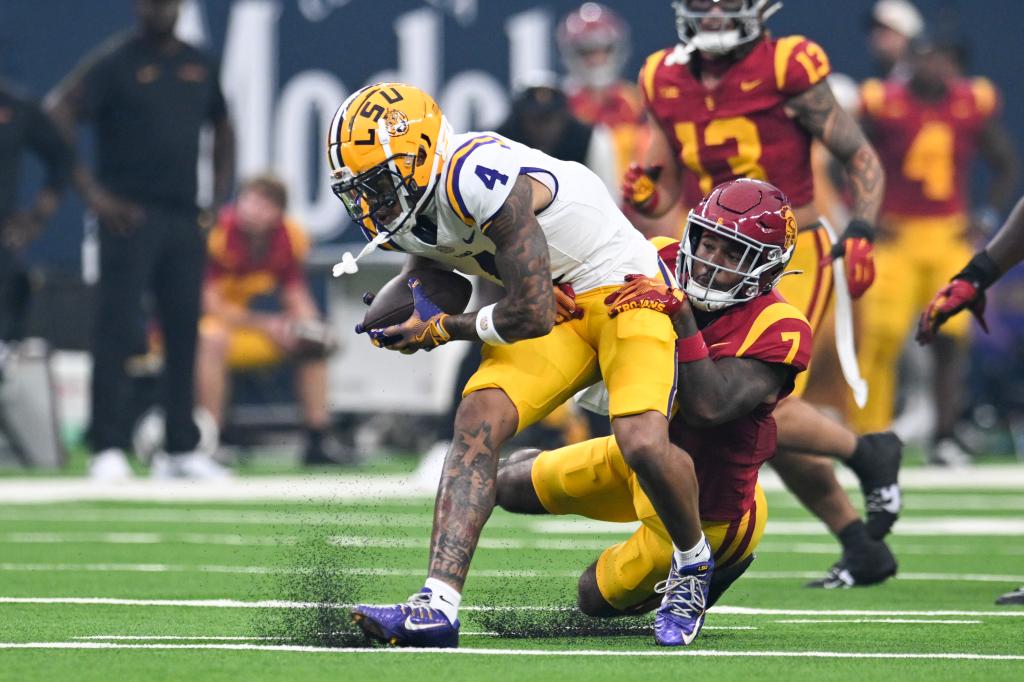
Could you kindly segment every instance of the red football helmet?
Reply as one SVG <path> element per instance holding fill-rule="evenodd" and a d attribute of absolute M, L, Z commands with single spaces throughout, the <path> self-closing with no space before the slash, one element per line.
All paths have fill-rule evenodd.
<path fill-rule="evenodd" d="M 572 77 L 585 87 L 600 89 L 613 84 L 619 75 L 629 55 L 629 29 L 625 21 L 609 8 L 595 2 L 586 2 L 563 19 L 558 28 L 557 41 L 564 62 Z"/>
<path fill-rule="evenodd" d="M 681 256 L 677 261 L 677 278 L 694 307 L 707 311 L 716 311 L 731 305 L 747 301 L 771 290 L 781 278 L 794 250 L 798 229 L 788 198 L 781 190 L 764 181 L 744 178 L 726 182 L 714 188 L 695 209 L 690 210 L 681 243 Z M 698 256 L 702 239 L 709 233 L 727 241 L 733 266 Z M 740 277 L 738 281 L 724 288 L 714 286 L 721 272 Z M 694 277 L 694 263 L 700 263 L 702 284 Z"/>

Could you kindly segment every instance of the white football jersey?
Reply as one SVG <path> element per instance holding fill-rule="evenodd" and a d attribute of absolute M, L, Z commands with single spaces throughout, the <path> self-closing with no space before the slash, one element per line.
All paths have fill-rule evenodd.
<path fill-rule="evenodd" d="M 559 283 L 570 283 L 578 294 L 600 286 L 622 284 L 626 274 L 638 273 L 653 277 L 659 273 L 659 259 L 655 248 L 627 221 L 599 177 L 579 163 L 561 161 L 492 132 L 454 135 L 432 198 L 417 219 L 416 226 L 391 239 L 390 244 L 410 254 L 426 257 L 446 264 L 465 274 L 479 275 L 500 283 L 494 257 L 495 247 L 486 230 L 507 199 L 518 176 L 524 173 L 548 187 L 554 198 L 536 217 L 548 243 L 552 278 Z"/>

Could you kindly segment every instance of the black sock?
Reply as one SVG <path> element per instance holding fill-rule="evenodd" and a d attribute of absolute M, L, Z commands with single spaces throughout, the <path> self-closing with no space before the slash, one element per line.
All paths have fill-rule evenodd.
<path fill-rule="evenodd" d="M 305 430 L 306 439 L 307 443 L 321 443 L 326 435 L 327 429 L 324 427 L 317 427 L 306 425 Z"/>
<path fill-rule="evenodd" d="M 857 438 L 855 449 L 853 453 L 845 462 L 848 468 L 856 474 L 859 478 L 863 478 L 867 473 L 870 473 L 870 468 L 873 463 L 871 459 L 872 449 L 866 442 L 864 435 Z"/>
<path fill-rule="evenodd" d="M 845 552 L 846 551 L 855 550 L 871 542 L 872 539 L 864 522 L 858 518 L 839 531 L 838 538 Z"/>

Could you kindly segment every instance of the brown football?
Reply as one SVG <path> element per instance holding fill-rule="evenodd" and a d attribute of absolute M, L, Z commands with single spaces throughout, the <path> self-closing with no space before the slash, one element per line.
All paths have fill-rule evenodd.
<path fill-rule="evenodd" d="M 409 278 L 416 277 L 420 280 L 423 294 L 443 311 L 450 314 L 456 314 L 464 312 L 472 294 L 472 284 L 469 279 L 454 272 L 435 268 L 420 268 L 397 276 L 384 285 L 376 295 L 364 316 L 362 324 L 363 329 L 380 329 L 405 322 L 413 314 L 413 303 L 412 294 L 407 284 Z"/>

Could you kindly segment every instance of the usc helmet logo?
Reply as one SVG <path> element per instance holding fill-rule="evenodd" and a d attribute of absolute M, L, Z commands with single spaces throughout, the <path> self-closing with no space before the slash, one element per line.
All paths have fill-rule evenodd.
<path fill-rule="evenodd" d="M 782 210 L 782 215 L 786 224 L 785 228 L 786 230 L 784 248 L 787 250 L 794 246 L 797 239 L 798 231 L 798 225 L 794 214 L 789 205 L 785 205 Z"/>

